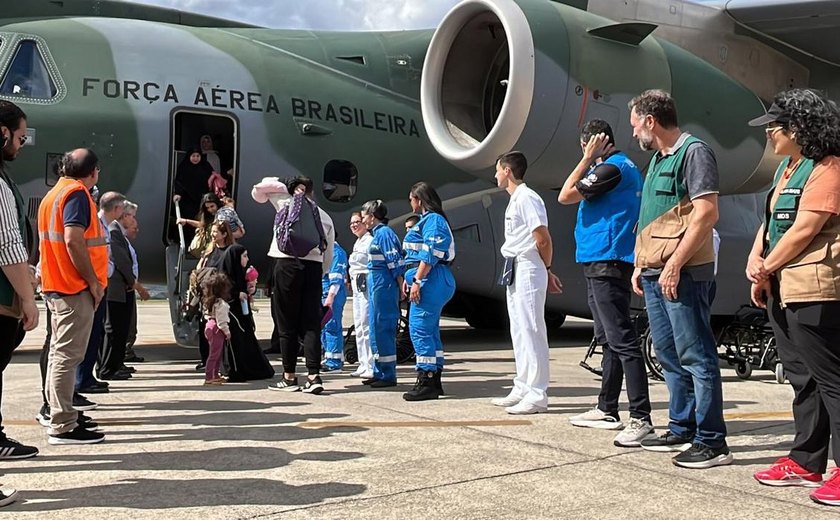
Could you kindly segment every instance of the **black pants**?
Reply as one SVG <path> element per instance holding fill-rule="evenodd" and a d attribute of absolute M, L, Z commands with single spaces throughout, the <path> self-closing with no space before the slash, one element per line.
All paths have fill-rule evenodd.
<path fill-rule="evenodd" d="M 48 406 L 45 390 L 47 369 L 50 346 L 52 333 L 51 328 L 51 312 L 48 305 L 46 311 L 46 335 L 40 356 L 39 363 L 41 375 L 41 390 L 43 402 L 43 405 Z"/>
<path fill-rule="evenodd" d="M 108 331 L 103 354 L 100 364 L 100 372 L 103 377 L 113 375 L 123 367 L 132 310 L 134 305 L 135 294 L 133 291 L 126 293 L 126 302 L 108 301 Z"/>
<path fill-rule="evenodd" d="M 20 345 L 25 335 L 21 321 L 17 319 L 3 316 L 0 316 L 0 403 L 2 399 L 3 373 L 11 360 L 13 351 Z M 2 424 L 2 414 L 0 411 L 0 439 L 5 439 L 5 435 Z"/>
<path fill-rule="evenodd" d="M 588 301 L 595 323 L 596 340 L 603 346 L 602 366 L 603 370 L 601 389 L 598 400 L 598 407 L 601 411 L 615 415 L 619 409 L 619 398 L 625 377 L 629 404 L 629 411 L 632 418 L 649 420 L 651 409 L 646 369 L 643 358 L 638 335 L 632 323 L 630 314 L 631 286 L 630 280 L 625 277 L 586 277 Z"/>
<path fill-rule="evenodd" d="M 303 336 L 303 344 L 307 370 L 310 375 L 319 374 L 321 359 L 320 326 L 321 319 L 322 263 L 283 258 L 277 260 L 274 269 L 274 286 L 272 292 L 272 300 L 277 312 L 277 324 L 283 364 L 285 373 L 292 374 L 296 373 L 297 356 L 299 348 L 299 337 Z"/>
<path fill-rule="evenodd" d="M 773 295 L 768 302 L 768 312 L 776 340 L 777 351 L 783 365 L 785 374 L 794 390 L 794 399 L 792 405 L 795 429 L 795 436 L 789 457 L 811 472 L 822 473 L 826 471 L 830 442 L 835 463 L 840 467 L 840 344 L 836 341 L 840 334 L 840 328 L 836 326 L 840 302 L 832 302 L 808 304 L 792 304 L 785 309 L 779 306 L 778 285 L 774 283 Z"/>

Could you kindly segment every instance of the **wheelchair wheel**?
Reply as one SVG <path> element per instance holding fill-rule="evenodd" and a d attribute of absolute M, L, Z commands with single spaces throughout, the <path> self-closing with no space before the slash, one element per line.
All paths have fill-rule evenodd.
<path fill-rule="evenodd" d="M 738 362 L 735 368 L 736 375 L 741 379 L 745 380 L 750 378 L 752 371 L 752 365 L 748 361 Z"/>
<path fill-rule="evenodd" d="M 784 384 L 786 380 L 786 376 L 785 375 L 783 366 L 781 362 L 777 362 L 775 366 L 775 372 L 776 380 L 778 384 Z"/>
<path fill-rule="evenodd" d="M 647 327 L 640 339 L 642 347 L 642 352 L 645 364 L 649 371 L 649 377 L 656 380 L 664 381 L 664 375 L 661 364 L 656 358 L 655 350 L 651 333 L 650 332 L 650 327 Z"/>
<path fill-rule="evenodd" d="M 355 330 L 354 326 L 350 326 L 344 336 L 344 357 L 345 363 L 354 364 L 358 362 L 358 353 L 356 343 Z"/>
<path fill-rule="evenodd" d="M 397 364 L 413 364 L 416 360 L 415 349 L 410 337 L 408 318 L 402 315 L 398 323 L 398 328 L 396 338 Z"/>

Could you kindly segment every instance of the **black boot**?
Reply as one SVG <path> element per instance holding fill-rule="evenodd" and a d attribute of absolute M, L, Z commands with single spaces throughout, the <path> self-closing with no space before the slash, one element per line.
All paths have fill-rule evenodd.
<path fill-rule="evenodd" d="M 445 395 L 445 394 L 443 390 L 441 379 L 442 373 L 442 368 L 440 368 L 436 373 L 435 371 L 434 380 L 435 386 L 440 396 L 441 395 Z"/>
<path fill-rule="evenodd" d="M 439 397 L 440 393 L 437 388 L 435 380 L 436 376 L 436 372 L 420 372 L 416 383 L 412 390 L 403 394 L 403 398 L 407 401 L 420 401 L 436 399 Z"/>

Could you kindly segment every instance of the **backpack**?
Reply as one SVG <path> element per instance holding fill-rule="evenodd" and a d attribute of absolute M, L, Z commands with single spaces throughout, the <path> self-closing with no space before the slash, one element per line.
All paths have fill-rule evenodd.
<path fill-rule="evenodd" d="M 297 258 L 304 257 L 317 247 L 322 254 L 326 249 L 327 243 L 320 217 L 320 213 L 317 205 L 303 194 L 294 194 L 291 201 L 277 212 L 274 224 L 275 236 L 279 250 L 283 253 Z"/>

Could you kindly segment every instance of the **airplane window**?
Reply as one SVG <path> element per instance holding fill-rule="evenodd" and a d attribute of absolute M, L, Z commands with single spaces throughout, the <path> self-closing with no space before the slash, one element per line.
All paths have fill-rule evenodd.
<path fill-rule="evenodd" d="M 332 202 L 348 202 L 352 200 L 357 190 L 358 172 L 356 166 L 351 162 L 344 160 L 331 160 L 325 165 L 322 192 L 325 198 Z"/>
<path fill-rule="evenodd" d="M 456 242 L 463 240 L 479 243 L 481 242 L 478 224 L 472 224 L 470 225 L 453 230 L 452 234 Z"/>
<path fill-rule="evenodd" d="M 14 57 L 0 85 L 0 95 L 40 99 L 52 99 L 57 93 L 57 89 L 50 75 L 45 62 L 39 50 L 36 42 L 31 40 L 24 40 L 19 44 Z"/>

